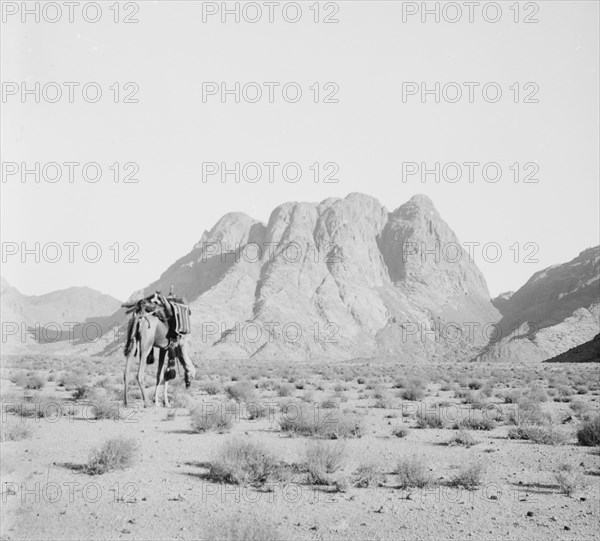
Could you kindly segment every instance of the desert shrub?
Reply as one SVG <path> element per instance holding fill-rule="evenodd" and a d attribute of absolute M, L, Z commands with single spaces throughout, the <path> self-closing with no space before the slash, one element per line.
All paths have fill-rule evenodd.
<path fill-rule="evenodd" d="M 335 443 L 318 441 L 308 443 L 306 450 L 304 465 L 306 469 L 308 478 L 308 483 L 316 485 L 327 485 L 332 484 L 334 479 L 333 475 L 343 467 L 346 461 L 346 452 L 345 447 L 341 442 Z"/>
<path fill-rule="evenodd" d="M 468 384 L 468 388 L 472 390 L 479 390 L 483 385 L 481 381 L 477 380 L 471 380 Z"/>
<path fill-rule="evenodd" d="M 266 446 L 254 441 L 233 439 L 226 442 L 220 450 L 217 457 L 210 465 L 209 477 L 216 482 L 222 482 L 240 485 L 248 485 L 259 486 L 263 485 L 271 478 L 276 475 L 279 469 L 279 464 Z"/>
<path fill-rule="evenodd" d="M 252 383 L 245 381 L 241 381 L 227 387 L 226 392 L 229 397 L 239 402 L 252 402 L 257 400 L 255 387 Z"/>
<path fill-rule="evenodd" d="M 252 402 L 245 405 L 248 420 L 252 421 L 265 418 L 269 415 L 270 410 L 268 405 L 261 402 Z"/>
<path fill-rule="evenodd" d="M 407 387 L 402 390 L 400 396 L 405 400 L 413 401 L 417 401 L 422 400 L 424 396 L 424 392 L 423 388 L 412 383 L 409 383 Z"/>
<path fill-rule="evenodd" d="M 404 457 L 399 460 L 395 473 L 396 473 L 399 479 L 399 484 L 401 488 L 424 488 L 431 484 L 431 475 L 424 461 L 416 456 L 411 457 Z"/>
<path fill-rule="evenodd" d="M 303 402 L 312 403 L 315 401 L 314 394 L 312 391 L 307 391 L 302 395 L 301 399 Z"/>
<path fill-rule="evenodd" d="M 32 390 L 41 390 L 45 385 L 47 380 L 45 376 L 41 374 L 34 374 L 26 378 L 24 388 Z"/>
<path fill-rule="evenodd" d="M 190 417 L 191 427 L 194 432 L 201 433 L 211 431 L 215 431 L 221 433 L 231 428 L 232 424 L 231 416 L 226 412 L 222 410 L 217 412 L 207 412 L 203 405 L 199 404 L 194 407 L 190 410 Z"/>
<path fill-rule="evenodd" d="M 329 413 L 323 413 L 317 410 L 304 406 L 300 408 L 296 408 L 292 411 L 284 409 L 280 419 L 280 426 L 282 431 L 292 434 L 307 436 L 314 436 L 329 439 L 337 439 L 344 438 L 361 437 L 364 431 L 362 418 L 355 415 L 341 412 Z"/>
<path fill-rule="evenodd" d="M 90 386 L 86 384 L 87 385 L 79 385 L 73 389 L 73 398 L 77 400 L 88 399 L 92 396 L 94 388 Z"/>
<path fill-rule="evenodd" d="M 110 400 L 105 396 L 97 396 L 91 405 L 91 414 L 93 419 L 100 420 L 104 420 L 108 419 L 112 420 L 116 420 L 120 419 L 120 405 Z"/>
<path fill-rule="evenodd" d="M 584 421 L 577 431 L 577 438 L 579 445 L 586 446 L 600 446 L 600 416 L 597 415 L 585 421 Z"/>
<path fill-rule="evenodd" d="M 556 445 L 564 443 L 568 440 L 568 435 L 559 429 L 550 424 L 542 425 L 526 424 L 526 423 L 510 429 L 508 433 L 508 438 L 511 439 L 527 440 L 535 443 L 542 444 Z"/>
<path fill-rule="evenodd" d="M 481 485 L 484 472 L 484 468 L 482 464 L 477 462 L 477 463 L 470 464 L 462 467 L 460 469 L 449 482 L 450 486 L 459 487 L 469 490 L 474 490 Z"/>
<path fill-rule="evenodd" d="M 293 395 L 295 387 L 293 385 L 284 383 L 284 384 L 279 385 L 277 392 L 280 397 L 288 397 Z"/>
<path fill-rule="evenodd" d="M 537 386 L 533 386 L 527 394 L 526 400 L 530 402 L 544 402 L 548 401 L 548 395 L 545 390 L 541 387 L 536 385 Z"/>
<path fill-rule="evenodd" d="M 359 377 L 357 378 L 357 382 L 360 386 L 361 385 L 365 384 L 366 380 L 364 377 Z"/>
<path fill-rule="evenodd" d="M 294 382 L 294 387 L 298 390 L 302 390 L 305 388 L 306 384 L 306 382 L 302 380 L 301 380 Z"/>
<path fill-rule="evenodd" d="M 15 441 L 19 441 L 30 438 L 32 435 L 32 431 L 29 425 L 22 421 L 8 421 L 1 424 L 0 435 L 0 441 L 4 442 Z"/>
<path fill-rule="evenodd" d="M 373 406 L 374 408 L 383 409 L 393 409 L 396 407 L 396 403 L 393 398 L 390 397 L 386 395 L 384 395 L 376 400 Z"/>
<path fill-rule="evenodd" d="M 334 397 L 330 397 L 325 399 L 320 403 L 321 408 L 326 409 L 334 409 L 339 407 L 340 401 Z"/>
<path fill-rule="evenodd" d="M 68 391 L 73 391 L 80 387 L 85 387 L 89 385 L 89 376 L 80 372 L 63 372 L 60 376 L 58 380 L 58 386 L 64 387 Z"/>
<path fill-rule="evenodd" d="M 92 450 L 88 462 L 83 466 L 83 471 L 90 475 L 98 475 L 120 469 L 124 469 L 132 464 L 136 447 L 134 440 L 121 437 L 118 437 L 107 440 L 101 447 Z"/>
<path fill-rule="evenodd" d="M 392 429 L 392 435 L 399 438 L 403 438 L 407 436 L 410 432 L 408 428 L 404 425 L 400 425 L 395 427 Z"/>
<path fill-rule="evenodd" d="M 577 490 L 585 486 L 585 480 L 582 474 L 578 471 L 576 467 L 570 464 L 562 463 L 557 468 L 554 474 L 555 479 L 562 493 L 568 496 L 572 496 Z"/>
<path fill-rule="evenodd" d="M 453 436 L 448 443 L 450 445 L 455 445 L 467 447 L 470 447 L 477 444 L 478 442 L 468 431 L 463 429 L 459 429 Z"/>
<path fill-rule="evenodd" d="M 354 480 L 353 482 L 354 486 L 361 488 L 370 488 L 379 486 L 383 478 L 380 466 L 374 462 L 369 462 L 360 465 L 354 472 L 353 475 Z"/>
<path fill-rule="evenodd" d="M 504 394 L 503 399 L 505 404 L 515 404 L 522 401 L 523 397 L 522 392 L 518 391 L 511 391 Z"/>
<path fill-rule="evenodd" d="M 218 383 L 213 381 L 209 381 L 202 384 L 201 384 L 200 388 L 207 394 L 211 396 L 217 395 L 218 394 L 222 392 L 222 386 Z"/>
<path fill-rule="evenodd" d="M 436 413 L 419 411 L 417 414 L 417 428 L 423 429 L 428 428 L 444 428 L 443 422 L 439 413 Z"/>
<path fill-rule="evenodd" d="M 348 390 L 348 387 L 345 385 L 341 383 L 337 383 L 333 388 L 335 392 L 342 392 Z"/>
<path fill-rule="evenodd" d="M 462 429 L 469 430 L 491 430 L 495 427 L 495 423 L 493 419 L 489 418 L 485 415 L 473 415 L 475 416 L 462 417 L 453 425 L 453 429 L 458 430 Z"/>

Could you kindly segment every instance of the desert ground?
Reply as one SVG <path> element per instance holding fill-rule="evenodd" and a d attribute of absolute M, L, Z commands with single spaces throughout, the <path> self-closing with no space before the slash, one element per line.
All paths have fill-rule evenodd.
<path fill-rule="evenodd" d="M 552 539 L 596 539 L 600 517 L 600 425 L 598 419 L 600 384 L 598 364 L 488 364 L 447 362 L 410 366 L 374 359 L 340 362 L 302 363 L 195 360 L 199 371 L 189 391 L 179 375 L 169 386 L 171 407 L 143 407 L 133 371 L 130 378 L 130 406 L 122 406 L 122 358 L 48 358 L 15 356 L 2 359 L 2 539 L 214 539 L 233 540 Z M 146 384 L 151 399 L 156 364 L 146 366 Z"/>

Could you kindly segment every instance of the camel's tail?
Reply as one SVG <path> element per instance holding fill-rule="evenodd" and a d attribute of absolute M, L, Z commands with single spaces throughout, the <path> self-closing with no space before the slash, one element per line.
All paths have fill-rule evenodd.
<path fill-rule="evenodd" d="M 139 318 L 135 315 L 130 318 L 128 325 L 126 342 L 125 346 L 124 351 L 125 356 L 128 357 L 137 346 L 139 342 Z"/>

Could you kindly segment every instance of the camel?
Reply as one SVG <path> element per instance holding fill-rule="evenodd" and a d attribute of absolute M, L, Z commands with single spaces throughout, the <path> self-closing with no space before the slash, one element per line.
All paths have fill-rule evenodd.
<path fill-rule="evenodd" d="M 169 331 L 168 324 L 152 313 L 141 313 L 135 312 L 129 322 L 125 349 L 124 392 L 124 405 L 128 406 L 128 371 L 130 359 L 137 356 L 139 362 L 137 380 L 141 391 L 144 407 L 147 407 L 146 396 L 143 380 L 146 360 L 155 347 L 160 349 L 154 400 L 155 406 L 159 406 L 159 386 L 163 384 L 164 402 L 164 407 L 170 407 L 168 396 L 168 382 L 165 378 L 166 365 L 165 360 L 168 349 L 172 349 L 174 357 L 179 360 L 184 368 L 186 387 L 190 386 L 195 376 L 196 369 L 188 353 L 188 346 L 187 335 L 179 336 L 175 343 L 167 337 Z M 136 304 L 123 305 L 129 309 Z M 156 295 L 146 300 L 155 301 Z"/>

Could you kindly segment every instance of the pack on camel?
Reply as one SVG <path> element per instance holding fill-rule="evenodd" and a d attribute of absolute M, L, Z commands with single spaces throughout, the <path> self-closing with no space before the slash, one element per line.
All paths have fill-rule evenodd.
<path fill-rule="evenodd" d="M 128 325 L 126 344 L 124 351 L 126 359 L 124 374 L 124 404 L 128 405 L 128 372 L 130 359 L 135 357 L 139 360 L 137 378 L 145 408 L 147 406 L 144 379 L 145 364 L 152 364 L 154 360 L 154 348 L 159 348 L 159 357 L 154 398 L 155 405 L 159 407 L 158 389 L 163 384 L 165 407 L 169 407 L 168 392 L 168 381 L 174 378 L 176 361 L 180 361 L 183 367 L 186 386 L 189 388 L 195 376 L 196 369 L 189 356 L 187 338 L 190 331 L 189 318 L 190 311 L 181 298 L 173 297 L 172 289 L 167 299 L 158 291 L 152 295 L 136 302 L 122 304 L 128 314 L 133 313 Z M 164 362 L 168 353 L 168 363 Z"/>

